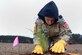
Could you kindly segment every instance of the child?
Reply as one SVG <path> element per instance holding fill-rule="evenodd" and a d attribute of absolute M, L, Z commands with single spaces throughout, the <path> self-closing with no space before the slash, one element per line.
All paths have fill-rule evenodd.
<path fill-rule="evenodd" d="M 67 24 L 64 20 L 62 16 L 59 16 L 58 9 L 56 5 L 52 0 L 51 2 L 50 2 L 44 6 L 38 14 L 38 18 L 35 23 L 34 34 L 34 41 L 35 47 L 33 51 L 31 52 L 34 53 L 39 54 L 43 54 L 43 52 L 49 50 L 55 53 L 64 53 L 65 51 L 65 47 L 67 43 L 67 42 L 70 38 L 71 36 L 71 32 Z M 43 43 L 43 47 L 42 45 Z"/>

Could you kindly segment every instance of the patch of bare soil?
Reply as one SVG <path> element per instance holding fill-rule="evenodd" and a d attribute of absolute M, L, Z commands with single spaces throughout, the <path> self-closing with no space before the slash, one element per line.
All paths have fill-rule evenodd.
<path fill-rule="evenodd" d="M 54 53 L 46 53 L 42 55 L 79 55 L 81 54 L 69 53 L 62 53 L 58 54 Z M 25 53 L 27 54 L 18 54 L 21 55 L 37 55 L 37 54 L 31 54 Z M 39 53 L 38 55 L 41 55 Z"/>
<path fill-rule="evenodd" d="M 32 44 L 27 44 L 21 43 L 17 46 L 13 48 L 12 45 L 12 43 L 0 43 L 0 55 L 38 55 L 36 54 L 32 54 L 32 52 L 35 46 Z M 78 55 L 82 55 L 82 44 L 73 44 L 71 45 L 67 45 L 66 48 L 66 52 L 63 54 L 64 53 L 58 54 L 52 53 L 49 51 L 50 52 L 45 52 L 44 55 Z"/>
<path fill-rule="evenodd" d="M 81 49 L 82 45 L 68 45 L 66 48 L 66 53 L 61 53 L 59 54 L 50 52 L 50 51 L 44 53 L 43 55 L 82 55 L 82 47 Z M 24 54 L 19 54 L 22 55 L 36 55 L 38 54 L 33 54 L 29 52 Z M 30 49 L 30 46 L 29 47 Z"/>
<path fill-rule="evenodd" d="M 81 54 L 73 53 L 53 53 L 49 51 L 47 53 L 46 51 L 43 55 L 79 55 Z M 21 55 L 40 55 L 42 54 L 38 54 L 30 53 L 26 53 L 24 54 L 18 54 Z"/>

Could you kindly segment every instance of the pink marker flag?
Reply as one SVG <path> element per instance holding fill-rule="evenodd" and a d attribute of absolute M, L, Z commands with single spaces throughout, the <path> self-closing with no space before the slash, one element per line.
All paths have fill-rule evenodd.
<path fill-rule="evenodd" d="M 13 47 L 17 46 L 19 43 L 18 35 L 13 42 Z"/>

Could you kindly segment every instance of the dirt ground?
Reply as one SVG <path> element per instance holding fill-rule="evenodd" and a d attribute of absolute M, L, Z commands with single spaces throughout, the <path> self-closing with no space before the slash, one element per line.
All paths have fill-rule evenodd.
<path fill-rule="evenodd" d="M 45 55 L 82 55 L 78 53 L 79 54 L 75 53 L 61 53 L 59 54 L 47 52 L 47 53 L 42 54 Z M 36 54 L 32 54 L 28 53 L 30 54 L 27 53 L 25 54 L 18 54 L 21 55 L 38 55 Z"/>
<path fill-rule="evenodd" d="M 82 45 L 78 44 L 74 44 L 72 45 L 67 45 L 66 48 L 66 53 L 57 54 L 49 52 L 49 51 L 43 54 L 46 55 L 81 55 L 82 53 L 82 47 L 81 49 Z M 28 50 L 30 51 L 27 52 L 28 53 L 20 54 L 21 55 L 38 55 L 36 54 L 31 54 L 30 52 L 32 49 L 33 51 L 34 46 L 30 44 L 29 45 L 28 49 L 29 48 L 33 48 Z"/>
<path fill-rule="evenodd" d="M 32 44 L 28 44 L 20 43 L 18 46 L 14 47 L 13 48 L 12 43 L 0 43 L 0 55 L 37 55 L 35 54 L 31 54 L 31 53 L 35 46 Z M 50 52 L 46 52 L 44 55 L 73 55 L 77 54 L 82 55 L 82 45 L 80 44 L 75 44 L 71 45 L 67 45 L 66 49 L 66 53 L 64 54 L 55 54 Z M 73 54 L 74 52 L 76 54 Z M 70 54 L 68 54 L 69 52 Z M 72 53 L 72 54 L 71 54 L 71 53 Z"/>

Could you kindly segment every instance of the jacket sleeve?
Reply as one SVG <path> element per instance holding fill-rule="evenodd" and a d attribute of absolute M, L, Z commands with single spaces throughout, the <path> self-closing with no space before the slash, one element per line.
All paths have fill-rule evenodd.
<path fill-rule="evenodd" d="M 70 41 L 69 40 L 72 35 L 72 33 L 67 23 L 62 19 L 59 25 L 60 25 L 60 36 L 59 34 L 60 38 L 61 39 L 62 39 L 66 41 Z M 62 22 L 62 20 L 63 20 L 63 21 Z"/>
<path fill-rule="evenodd" d="M 37 34 L 39 31 L 41 27 L 38 26 L 42 26 L 40 25 L 44 22 L 42 20 L 38 19 L 37 19 L 35 23 L 34 30 L 34 35 L 33 33 L 34 37 L 33 39 L 34 45 L 39 44 L 40 44 L 40 39 L 37 35 Z"/>

